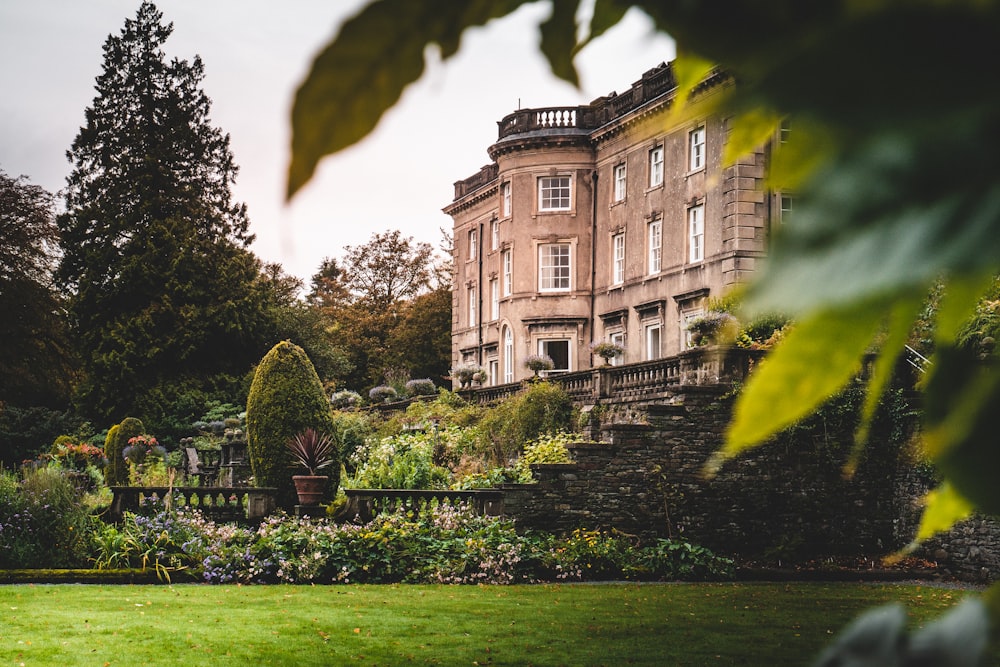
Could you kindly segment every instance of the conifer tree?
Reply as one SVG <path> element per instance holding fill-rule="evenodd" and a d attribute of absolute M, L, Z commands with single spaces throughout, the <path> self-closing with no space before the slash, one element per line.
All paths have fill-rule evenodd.
<path fill-rule="evenodd" d="M 245 205 L 234 202 L 230 189 L 238 172 L 229 144 L 229 136 L 210 124 L 210 100 L 201 87 L 205 68 L 197 55 L 193 60 L 167 59 L 162 47 L 174 29 L 152 3 L 143 1 L 134 20 L 126 20 L 123 30 L 105 41 L 103 71 L 96 81 L 96 96 L 86 112 L 86 120 L 67 154 L 73 166 L 65 191 L 65 213 L 58 217 L 63 253 L 57 277 L 71 295 L 70 312 L 85 374 L 77 394 L 80 407 L 87 416 L 114 421 L 135 413 L 157 428 L 157 418 L 182 397 L 231 390 L 268 345 L 261 340 L 267 288 L 261 277 L 261 262 L 247 249 L 252 239 Z"/>

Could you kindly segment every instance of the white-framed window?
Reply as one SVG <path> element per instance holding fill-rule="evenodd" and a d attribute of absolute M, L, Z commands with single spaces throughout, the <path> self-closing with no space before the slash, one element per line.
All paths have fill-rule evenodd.
<path fill-rule="evenodd" d="M 491 220 L 491 250 L 497 250 L 499 247 L 500 228 L 500 224 L 499 220 Z"/>
<path fill-rule="evenodd" d="M 664 147 L 661 145 L 650 150 L 649 155 L 649 187 L 655 187 L 663 184 L 664 170 Z"/>
<path fill-rule="evenodd" d="M 658 219 L 650 222 L 647 228 L 647 261 L 648 273 L 652 275 L 660 272 L 662 265 L 662 220 Z"/>
<path fill-rule="evenodd" d="M 554 366 L 550 372 L 567 372 L 571 370 L 570 349 L 570 341 L 567 339 L 544 339 L 538 341 L 538 353 L 549 357 L 553 360 Z"/>
<path fill-rule="evenodd" d="M 502 254 L 502 293 L 505 298 L 512 294 L 512 255 L 511 250 L 507 249 Z"/>
<path fill-rule="evenodd" d="M 661 334 L 662 328 L 660 322 L 646 324 L 644 328 L 645 348 L 645 360 L 654 360 L 660 358 L 661 352 Z"/>
<path fill-rule="evenodd" d="M 475 286 L 467 287 L 468 309 L 468 323 L 470 327 L 476 325 L 477 321 L 476 317 L 477 313 L 477 290 Z"/>
<path fill-rule="evenodd" d="M 612 250 L 613 254 L 612 263 L 612 284 L 618 285 L 624 283 L 625 271 L 625 233 L 617 233 L 612 238 Z"/>
<path fill-rule="evenodd" d="M 704 260 L 704 205 L 692 206 L 688 211 L 689 251 L 689 261 L 692 263 Z"/>
<path fill-rule="evenodd" d="M 681 340 L 685 349 L 695 347 L 694 342 L 694 335 L 688 328 L 692 322 L 704 316 L 704 310 L 700 309 L 683 311 L 681 318 Z"/>
<path fill-rule="evenodd" d="M 569 243 L 554 243 L 539 245 L 539 291 L 568 291 L 571 287 L 571 248 Z"/>
<path fill-rule="evenodd" d="M 625 345 L 625 333 L 622 331 L 617 331 L 609 333 L 609 342 L 624 349 Z M 610 365 L 616 366 L 620 365 L 624 362 L 622 354 L 617 354 L 609 360 Z"/>
<path fill-rule="evenodd" d="M 689 137 L 689 171 L 701 170 L 705 165 L 705 127 L 702 126 L 690 132 Z"/>
<path fill-rule="evenodd" d="M 510 217 L 512 208 L 511 182 L 509 181 L 503 183 L 501 187 L 502 195 L 502 217 Z"/>
<path fill-rule="evenodd" d="M 571 176 L 550 176 L 538 178 L 538 210 L 543 211 L 569 210 L 571 206 Z"/>
<path fill-rule="evenodd" d="M 789 118 L 786 118 L 781 121 L 780 125 L 779 134 L 779 143 L 784 144 L 788 143 L 791 131 L 791 122 Z"/>
<path fill-rule="evenodd" d="M 468 232 L 468 238 L 469 260 L 475 259 L 477 255 L 477 230 L 473 229 Z"/>
<path fill-rule="evenodd" d="M 624 163 L 614 166 L 614 201 L 617 202 L 623 201 L 626 197 L 627 185 L 627 178 L 626 165 Z"/>
<path fill-rule="evenodd" d="M 499 319 L 499 287 L 498 280 L 494 278 L 490 280 L 490 289 L 491 311 L 491 320 L 495 320 Z"/>
<path fill-rule="evenodd" d="M 504 383 L 510 383 L 514 381 L 514 347 L 513 336 L 511 328 L 505 326 L 503 330 L 503 379 Z"/>
<path fill-rule="evenodd" d="M 792 215 L 794 202 L 793 197 L 786 195 L 780 195 L 780 222 L 787 222 L 788 217 Z"/>
<path fill-rule="evenodd" d="M 499 363 L 497 359 L 493 358 L 488 361 L 489 384 L 492 386 L 499 384 Z"/>

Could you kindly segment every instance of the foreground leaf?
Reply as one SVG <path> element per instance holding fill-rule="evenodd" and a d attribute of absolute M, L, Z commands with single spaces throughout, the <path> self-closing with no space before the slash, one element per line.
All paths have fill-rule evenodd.
<path fill-rule="evenodd" d="M 1000 468 L 1000 449 L 996 437 L 996 415 L 1000 413 L 1000 374 L 993 363 L 984 363 L 975 352 L 942 345 L 935 354 L 933 370 L 927 383 L 926 394 L 924 446 L 927 454 L 959 493 L 985 512 L 1000 514 L 1000 486 L 996 482 L 997 472 Z"/>
<path fill-rule="evenodd" d="M 512 12 L 529 0 L 469 0 L 462 2 L 447 0 L 378 0 L 347 21 L 334 41 L 325 47 L 316 58 L 309 73 L 296 94 L 292 112 L 292 157 L 288 176 L 287 197 L 291 198 L 311 177 L 320 159 L 354 144 L 373 130 L 382 115 L 398 101 L 407 86 L 420 78 L 425 68 L 424 51 L 429 44 L 439 44 L 443 60 L 455 54 L 464 30 Z"/>
<path fill-rule="evenodd" d="M 724 448 L 709 461 L 709 472 L 718 467 L 724 459 L 736 456 L 810 414 L 854 378 L 860 370 L 862 357 L 872 342 L 884 318 L 884 304 L 876 302 L 851 309 L 823 311 L 796 324 L 791 331 L 751 375 L 737 401 Z"/>
<path fill-rule="evenodd" d="M 855 434 L 855 442 L 848 462 L 845 467 L 845 473 L 850 475 L 854 473 L 868 439 L 869 431 L 882 396 L 889 385 L 895 372 L 896 362 L 903 350 L 917 314 L 922 305 L 922 299 L 915 296 L 908 299 L 902 299 L 891 307 L 885 336 L 873 365 L 867 388 L 860 423 Z"/>
<path fill-rule="evenodd" d="M 575 16 L 579 5 L 578 0 L 552 0 L 553 11 L 551 15 L 541 26 L 541 50 L 547 59 L 553 73 L 558 77 L 571 83 L 575 86 L 579 85 L 578 76 L 573 61 L 573 56 L 577 48 Z"/>
<path fill-rule="evenodd" d="M 919 542 L 927 539 L 940 532 L 947 531 L 955 524 L 969 517 L 973 511 L 972 504 L 960 495 L 949 482 L 944 482 L 941 486 L 928 492 L 925 497 L 925 505 L 915 542 L 910 546 L 916 546 Z"/>

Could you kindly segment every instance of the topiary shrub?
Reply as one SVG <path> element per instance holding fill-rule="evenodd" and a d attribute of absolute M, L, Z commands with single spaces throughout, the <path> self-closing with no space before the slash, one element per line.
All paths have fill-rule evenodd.
<path fill-rule="evenodd" d="M 332 394 L 330 398 L 330 404 L 333 409 L 340 410 L 357 407 L 361 401 L 361 395 L 352 390 L 341 390 Z"/>
<path fill-rule="evenodd" d="M 369 397 L 372 402 L 378 404 L 392 401 L 398 398 L 398 392 L 392 386 L 386 385 L 380 385 L 373 388 L 369 391 Z"/>
<path fill-rule="evenodd" d="M 323 434 L 332 434 L 334 426 L 328 399 L 313 365 L 302 348 L 288 341 L 284 341 L 274 346 L 264 357 L 256 369 L 248 395 L 246 415 L 246 432 L 249 457 L 256 487 L 277 487 L 279 506 L 290 507 L 296 503 L 296 496 L 291 477 L 297 470 L 285 445 L 286 441 L 310 427 Z M 326 497 L 332 499 L 339 485 L 340 468 L 338 452 L 337 463 L 327 469 L 330 479 Z"/>
<path fill-rule="evenodd" d="M 105 472 L 106 483 L 110 486 L 129 484 L 129 466 L 124 457 L 124 451 L 130 439 L 142 435 L 145 431 L 143 424 L 138 418 L 128 417 L 119 424 L 114 426 L 110 429 L 106 438 L 104 448 L 107 465 Z"/>
<path fill-rule="evenodd" d="M 427 377 L 423 379 L 412 379 L 406 382 L 405 388 L 407 396 L 415 396 L 434 395 L 437 393 L 437 389 L 433 381 Z"/>

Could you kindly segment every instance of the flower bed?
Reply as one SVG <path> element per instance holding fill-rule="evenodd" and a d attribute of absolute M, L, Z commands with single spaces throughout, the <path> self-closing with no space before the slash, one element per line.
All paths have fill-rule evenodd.
<path fill-rule="evenodd" d="M 518 534 L 510 520 L 478 515 L 468 509 L 442 505 L 415 517 L 404 514 L 384 514 L 363 525 L 294 518 L 279 513 L 262 522 L 256 530 L 214 522 L 189 508 L 147 516 L 128 512 L 121 526 L 106 526 L 94 539 L 98 548 L 95 561 L 99 568 L 146 567 L 168 579 L 180 573 L 210 583 L 466 583 L 507 584 L 544 581 L 576 581 L 605 579 L 670 580 L 732 579 L 733 562 L 682 541 L 659 540 L 643 544 L 631 537 L 581 529 L 564 538 L 545 534 Z"/>

